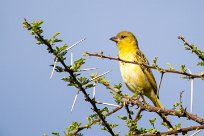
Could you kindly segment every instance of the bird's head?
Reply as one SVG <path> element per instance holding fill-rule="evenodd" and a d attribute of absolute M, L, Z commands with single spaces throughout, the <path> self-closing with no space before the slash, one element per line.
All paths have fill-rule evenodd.
<path fill-rule="evenodd" d="M 123 48 L 129 46 L 136 46 L 134 47 L 138 48 L 138 43 L 136 37 L 130 32 L 126 31 L 122 31 L 120 32 L 115 36 L 109 39 L 111 40 L 115 42 L 116 42 L 116 43 L 119 48 Z"/>

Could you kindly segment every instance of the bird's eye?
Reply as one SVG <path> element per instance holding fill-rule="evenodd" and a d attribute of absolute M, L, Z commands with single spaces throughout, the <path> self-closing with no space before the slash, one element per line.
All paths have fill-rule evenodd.
<path fill-rule="evenodd" d="M 128 36 L 121 36 L 121 39 L 123 39 Z"/>

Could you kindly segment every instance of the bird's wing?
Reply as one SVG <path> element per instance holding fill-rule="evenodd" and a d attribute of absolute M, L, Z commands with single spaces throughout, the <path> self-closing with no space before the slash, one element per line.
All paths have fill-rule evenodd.
<path fill-rule="evenodd" d="M 153 88 L 155 93 L 157 96 L 158 97 L 159 96 L 157 86 L 156 81 L 151 70 L 151 69 L 141 65 L 141 67 L 149 82 Z M 136 58 L 139 63 L 141 63 L 149 65 L 149 63 L 145 56 L 144 55 L 139 49 L 136 53 L 137 57 Z"/>

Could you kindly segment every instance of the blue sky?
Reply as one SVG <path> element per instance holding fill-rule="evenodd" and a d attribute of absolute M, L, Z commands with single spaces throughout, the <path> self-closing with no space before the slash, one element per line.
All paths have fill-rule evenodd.
<path fill-rule="evenodd" d="M 35 20 L 44 20 L 43 28 L 45 37 L 49 37 L 56 32 L 61 32 L 60 38 L 70 45 L 84 37 L 88 38 L 83 43 L 72 50 L 74 53 L 74 58 L 80 58 L 82 53 L 86 51 L 91 52 L 96 52 L 103 51 L 105 55 L 117 56 L 117 49 L 114 43 L 108 39 L 122 30 L 127 30 L 133 32 L 137 37 L 140 48 L 151 63 L 155 56 L 158 56 L 158 64 L 163 67 L 167 67 L 167 63 L 171 63 L 175 69 L 179 69 L 179 65 L 184 64 L 194 73 L 198 73 L 204 70 L 202 67 L 196 67 L 197 57 L 189 52 L 185 51 L 183 47 L 183 43 L 176 37 L 182 35 L 191 43 L 193 43 L 203 50 L 204 41 L 203 37 L 204 27 L 203 6 L 204 2 L 202 0 L 194 1 L 177 0 L 167 1 L 158 0 L 150 2 L 146 0 L 142 1 L 137 0 L 119 1 L 114 0 L 112 1 L 105 0 L 75 1 L 64 0 L 56 1 L 41 0 L 29 1 L 23 0 L 13 1 L 9 0 L 0 2 L 0 11 L 1 19 L 0 23 L 1 29 L 0 79 L 1 83 L 0 92 L 0 136 L 27 136 L 40 136 L 45 133 L 50 134 L 53 130 L 62 133 L 69 124 L 74 121 L 86 122 L 86 116 L 91 112 L 89 103 L 84 103 L 82 94 L 80 94 L 74 110 L 71 114 L 70 110 L 76 91 L 73 87 L 67 87 L 65 83 L 59 79 L 65 75 L 55 73 L 53 79 L 49 80 L 51 69 L 49 65 L 53 63 L 53 57 L 46 52 L 46 48 L 42 46 L 36 46 L 34 38 L 22 27 L 23 18 L 26 18 L 30 21 Z M 183 104 L 189 111 L 190 101 L 190 81 L 181 79 L 179 75 L 165 74 L 160 93 L 161 102 L 168 108 L 172 108 L 172 105 L 179 100 L 179 92 L 184 90 L 183 100 Z M 113 84 L 122 82 L 119 69 L 118 62 L 93 58 L 87 58 L 87 62 L 84 67 L 98 67 L 97 73 L 102 73 L 108 70 L 113 70 L 107 75 L 107 79 Z M 199 104 L 204 102 L 202 98 L 203 94 L 204 82 L 198 79 L 194 80 L 194 107 L 193 112 L 203 117 L 203 109 Z M 113 103 L 109 94 L 102 86 L 97 86 L 97 92 L 96 97 L 101 101 Z M 83 135 L 92 135 L 96 133 L 99 135 L 108 135 L 103 131 L 99 131 L 99 127 L 95 127 L 87 131 L 83 131 Z M 123 136 L 129 129 L 122 127 L 115 129 L 120 131 Z M 159 73 L 154 71 L 155 78 L 158 81 L 160 77 Z M 141 121 L 139 126 L 149 126 L 147 122 Z M 123 87 L 124 92 L 131 94 L 124 85 Z M 149 119 L 153 118 L 151 114 L 143 115 Z M 192 123 L 184 121 L 182 125 L 186 126 Z M 118 122 L 116 119 L 109 118 L 109 121 Z M 125 115 L 123 110 L 116 115 Z M 87 76 L 92 72 L 83 73 Z M 68 58 L 67 62 L 69 65 L 70 61 Z M 174 122 L 174 117 L 171 121 Z"/>

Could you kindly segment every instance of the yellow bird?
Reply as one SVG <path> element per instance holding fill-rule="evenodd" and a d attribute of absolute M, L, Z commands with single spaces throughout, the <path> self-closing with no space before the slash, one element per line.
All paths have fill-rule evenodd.
<path fill-rule="evenodd" d="M 150 99 L 156 107 L 163 108 L 163 107 L 158 97 L 158 93 L 156 81 L 150 68 L 145 67 L 141 65 L 134 64 L 122 62 L 120 60 L 120 69 L 122 77 L 126 85 L 130 91 L 137 94 L 142 96 L 144 95 Z M 118 33 L 115 37 L 109 38 L 116 43 L 119 50 L 119 58 L 123 60 L 142 63 L 149 65 L 148 61 L 142 52 L 140 51 L 136 37 L 130 32 L 124 31 Z M 164 115 L 160 114 L 160 115 L 164 122 L 166 122 L 168 126 L 172 128 L 171 124 L 170 123 Z"/>

